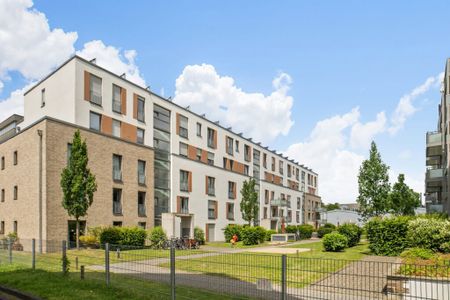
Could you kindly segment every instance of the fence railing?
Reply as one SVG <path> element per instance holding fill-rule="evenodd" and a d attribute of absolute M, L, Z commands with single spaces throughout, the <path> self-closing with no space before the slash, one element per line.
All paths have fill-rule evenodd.
<path fill-rule="evenodd" d="M 366 257 L 360 260 L 349 260 L 305 257 L 297 253 L 284 255 L 244 252 L 238 249 L 230 251 L 178 250 L 173 245 L 167 250 L 153 249 L 149 247 L 105 244 L 82 244 L 78 251 L 73 243 L 62 241 L 0 240 L 0 267 L 9 264 L 18 264 L 27 268 L 44 270 L 50 272 L 67 273 L 82 280 L 97 280 L 109 285 L 136 289 L 143 292 L 142 299 L 148 293 L 160 292 L 168 299 L 195 299 L 195 296 L 187 294 L 183 288 L 206 290 L 221 295 L 231 295 L 235 298 L 266 299 L 431 299 L 443 300 L 450 299 L 450 261 L 443 260 L 435 264 L 407 264 L 396 259 L 380 257 Z M 164 287 L 155 291 L 155 283 Z"/>

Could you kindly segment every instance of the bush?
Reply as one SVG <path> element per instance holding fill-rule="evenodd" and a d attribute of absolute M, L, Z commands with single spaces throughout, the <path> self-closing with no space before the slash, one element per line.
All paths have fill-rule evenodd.
<path fill-rule="evenodd" d="M 271 241 L 271 236 L 272 234 L 276 234 L 278 232 L 275 230 L 266 230 L 266 232 L 265 237 L 266 241 Z"/>
<path fill-rule="evenodd" d="M 248 226 L 243 228 L 241 232 L 242 241 L 244 245 L 255 245 L 259 243 L 264 242 L 266 236 L 266 232 L 264 228 L 258 226 L 252 227 Z"/>
<path fill-rule="evenodd" d="M 80 236 L 79 238 L 80 242 L 86 245 L 92 245 L 97 244 L 97 240 L 95 236 L 90 235 L 86 235 L 84 236 Z"/>
<path fill-rule="evenodd" d="M 408 247 L 408 242 L 407 237 L 409 217 L 399 216 L 401 217 L 379 218 L 374 218 L 367 222 L 366 225 L 367 237 L 369 241 L 369 248 L 371 252 L 377 255 L 392 256 L 398 255 Z"/>
<path fill-rule="evenodd" d="M 323 226 L 321 227 L 317 230 L 318 237 L 321 238 L 327 234 L 331 233 L 335 230 L 332 228 L 330 228 L 328 227 Z"/>
<path fill-rule="evenodd" d="M 412 247 L 418 247 L 438 251 L 442 243 L 449 241 L 450 237 L 450 221 L 437 218 L 418 218 L 409 222 L 407 235 L 408 241 Z"/>
<path fill-rule="evenodd" d="M 152 229 L 149 234 L 149 239 L 151 247 L 155 249 L 159 249 L 163 248 L 166 241 L 167 241 L 167 237 L 166 234 L 162 228 L 163 227 L 157 226 Z"/>
<path fill-rule="evenodd" d="M 223 229 L 224 231 L 225 240 L 226 242 L 230 242 L 230 241 L 235 234 L 237 235 L 238 239 L 238 241 L 242 240 L 242 233 L 243 227 L 242 225 L 230 224 Z"/>
<path fill-rule="evenodd" d="M 147 236 L 147 232 L 143 229 L 138 227 L 121 227 L 120 229 L 121 237 L 120 244 L 128 246 L 141 247 L 145 245 L 145 241 Z"/>
<path fill-rule="evenodd" d="M 362 230 L 360 227 L 355 224 L 349 224 L 351 223 L 347 224 L 344 224 L 339 227 L 338 230 L 339 233 L 346 236 L 348 240 L 348 247 L 352 247 L 357 245 L 360 241 Z"/>
<path fill-rule="evenodd" d="M 195 227 L 194 230 L 194 237 L 200 245 L 204 245 L 205 243 L 205 235 L 203 230 L 199 227 Z"/>
<path fill-rule="evenodd" d="M 312 225 L 308 224 L 303 224 L 305 225 L 301 225 L 297 226 L 297 229 L 299 233 L 299 238 L 302 239 L 310 239 L 314 230 L 314 228 Z"/>
<path fill-rule="evenodd" d="M 419 258 L 420 259 L 430 259 L 434 257 L 435 257 L 435 252 L 429 249 L 419 248 L 411 248 L 402 252 L 400 255 L 402 258 L 415 260 L 415 259 Z"/>
<path fill-rule="evenodd" d="M 439 248 L 439 250 L 443 253 L 449 254 L 450 252 L 450 242 L 444 242 L 446 243 L 442 243 Z"/>
<path fill-rule="evenodd" d="M 325 251 L 327 251 L 336 252 L 341 251 L 347 247 L 348 241 L 347 237 L 339 233 L 329 233 L 324 236 L 322 242 L 323 240 L 323 246 Z"/>
<path fill-rule="evenodd" d="M 119 245 L 121 242 L 121 232 L 120 227 L 104 227 L 99 236 L 99 241 L 101 245 L 108 243 L 111 245 Z"/>
<path fill-rule="evenodd" d="M 334 230 L 336 229 L 336 226 L 334 224 L 330 223 L 327 223 L 322 226 L 322 227 L 326 228 L 330 228 Z"/>
<path fill-rule="evenodd" d="M 97 244 L 100 240 L 100 235 L 103 230 L 108 227 L 102 226 L 99 226 L 95 227 L 89 227 L 88 229 L 88 233 L 87 235 L 95 237 Z"/>
<path fill-rule="evenodd" d="M 285 232 L 287 233 L 291 233 L 296 234 L 298 230 L 297 226 L 293 225 L 289 225 L 285 227 Z"/>

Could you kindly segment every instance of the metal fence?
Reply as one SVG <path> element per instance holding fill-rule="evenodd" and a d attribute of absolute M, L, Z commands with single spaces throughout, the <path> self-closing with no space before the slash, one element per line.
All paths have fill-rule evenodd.
<path fill-rule="evenodd" d="M 178 250 L 172 247 L 168 250 L 157 250 L 148 248 L 119 245 L 84 245 L 78 250 L 64 241 L 46 241 L 42 243 L 32 240 L 0 241 L 0 267 L 10 264 L 16 264 L 28 268 L 52 272 L 69 274 L 72 280 L 98 281 L 106 285 L 120 287 L 141 299 L 158 297 L 164 299 L 196 299 L 198 295 L 210 292 L 231 299 L 440 299 L 450 299 L 450 262 L 442 260 L 433 264 L 406 264 L 394 258 L 376 257 L 366 257 L 361 260 L 348 260 L 304 257 L 296 254 L 288 255 L 266 254 L 246 252 L 238 249 L 217 251 L 189 250 Z"/>

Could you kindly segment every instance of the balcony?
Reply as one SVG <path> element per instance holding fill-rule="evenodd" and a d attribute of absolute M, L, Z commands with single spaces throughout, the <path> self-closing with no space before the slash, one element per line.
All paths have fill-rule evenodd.
<path fill-rule="evenodd" d="M 441 202 L 441 193 L 437 192 L 433 192 L 435 193 L 430 193 L 425 195 L 425 203 L 430 204 L 436 204 Z"/>
<path fill-rule="evenodd" d="M 285 199 L 273 199 L 270 201 L 270 205 L 273 206 L 280 206 L 282 207 L 287 206 L 287 200 Z"/>
<path fill-rule="evenodd" d="M 440 192 L 442 188 L 444 179 L 444 169 L 442 168 L 428 168 L 426 172 L 426 177 L 425 181 L 426 183 L 426 187 L 425 192 L 428 193 Z"/>
<path fill-rule="evenodd" d="M 442 155 L 442 134 L 439 132 L 428 132 L 426 135 L 426 155 L 427 157 L 440 156 Z"/>

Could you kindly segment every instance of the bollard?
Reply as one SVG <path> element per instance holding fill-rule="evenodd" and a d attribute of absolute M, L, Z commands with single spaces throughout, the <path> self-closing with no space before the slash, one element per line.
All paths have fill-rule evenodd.
<path fill-rule="evenodd" d="M 12 242 L 13 244 L 11 237 L 8 241 L 8 249 L 9 263 L 12 264 L 13 257 L 12 248 Z"/>
<path fill-rule="evenodd" d="M 75 257 L 75 267 L 77 271 L 78 269 L 78 257 L 79 256 Z"/>
<path fill-rule="evenodd" d="M 62 241 L 62 270 L 63 274 L 66 274 L 67 272 L 67 258 L 66 254 L 67 246 L 66 241 Z"/>
<path fill-rule="evenodd" d="M 85 276 L 85 266 L 83 265 L 81 265 L 80 270 L 80 279 L 83 280 L 84 280 Z"/>
<path fill-rule="evenodd" d="M 287 257 L 284 253 L 284 255 L 282 255 L 281 268 L 282 273 L 281 276 L 281 298 L 282 300 L 286 300 L 287 298 Z"/>
<path fill-rule="evenodd" d="M 32 239 L 32 269 L 35 270 L 35 262 L 36 264 L 35 253 L 36 253 L 35 250 L 36 242 L 35 244 L 35 239 Z"/>
<path fill-rule="evenodd" d="M 110 268 L 109 251 L 109 243 L 106 243 L 105 246 L 105 269 L 106 281 L 106 285 L 108 285 L 109 287 L 110 281 Z"/>
<path fill-rule="evenodd" d="M 176 296 L 175 279 L 175 249 L 173 241 L 172 240 L 170 247 L 170 275 L 171 293 L 171 299 L 174 300 L 175 300 Z"/>

